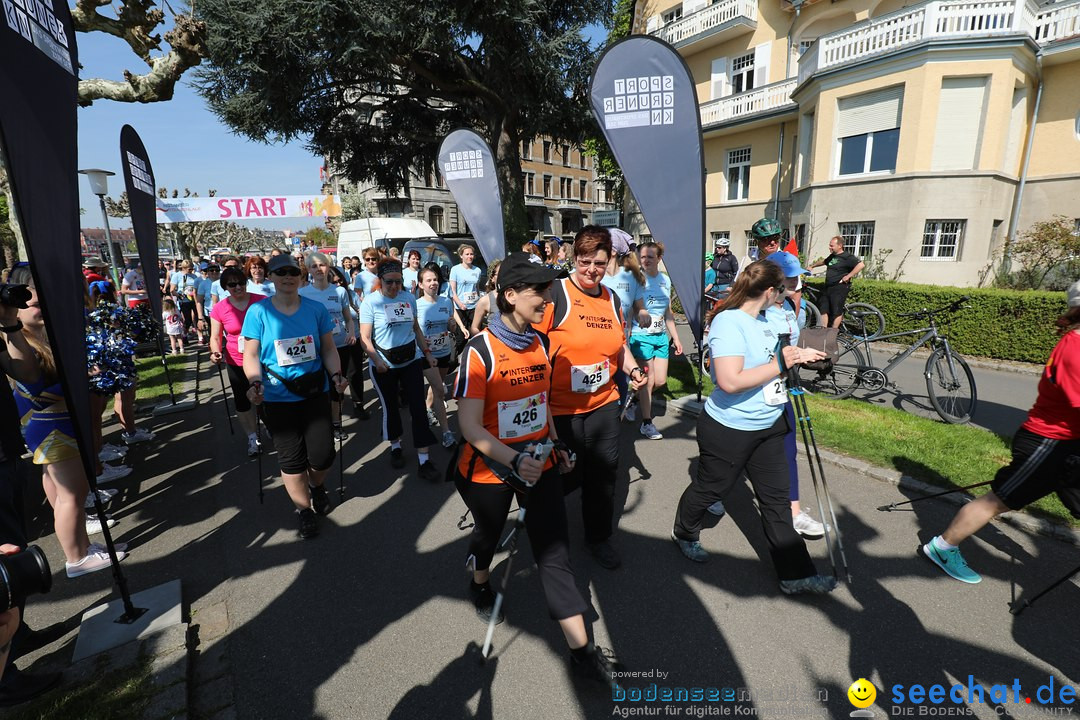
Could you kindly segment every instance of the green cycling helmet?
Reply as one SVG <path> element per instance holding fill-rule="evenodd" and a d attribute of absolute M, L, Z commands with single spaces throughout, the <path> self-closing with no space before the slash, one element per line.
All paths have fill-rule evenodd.
<path fill-rule="evenodd" d="M 782 234 L 782 229 L 778 222 L 771 218 L 763 218 L 754 223 L 751 230 L 752 237 L 756 240 Z"/>

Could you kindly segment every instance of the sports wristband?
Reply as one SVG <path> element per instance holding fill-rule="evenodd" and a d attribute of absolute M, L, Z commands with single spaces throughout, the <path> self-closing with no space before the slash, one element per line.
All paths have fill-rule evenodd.
<path fill-rule="evenodd" d="M 527 454 L 523 452 L 519 452 L 514 458 L 511 463 L 511 468 L 514 473 L 519 475 L 519 467 L 521 459 Z"/>
<path fill-rule="evenodd" d="M 782 347 L 777 354 L 778 363 L 780 370 L 781 375 L 787 372 L 788 369 L 784 361 L 782 349 Z"/>

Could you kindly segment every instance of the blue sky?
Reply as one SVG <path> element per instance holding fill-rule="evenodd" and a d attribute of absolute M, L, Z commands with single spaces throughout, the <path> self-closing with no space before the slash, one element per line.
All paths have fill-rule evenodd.
<path fill-rule="evenodd" d="M 318 171 L 323 162 L 306 149 L 303 142 L 269 145 L 253 142 L 234 134 L 213 115 L 187 81 L 180 80 L 172 101 L 146 104 L 97 101 L 89 108 L 79 108 L 79 168 L 100 168 L 118 173 L 109 183 L 110 196 L 117 198 L 124 188 L 119 155 L 119 135 L 123 124 L 131 124 L 138 132 L 149 154 L 158 187 L 189 189 L 205 196 L 209 189 L 216 189 L 219 196 L 274 194 L 279 195 L 315 195 L 322 189 Z M 124 68 L 140 74 L 147 69 L 123 41 L 96 31 L 77 35 L 83 78 L 121 79 Z M 87 211 L 81 220 L 84 227 L 101 227 L 99 204 L 84 178 L 80 178 L 80 206 Z M 250 221 L 244 224 L 271 229 L 305 229 L 313 224 L 308 218 Z M 606 38 L 606 29 L 591 26 L 586 33 L 594 44 Z M 125 218 L 109 222 L 116 227 L 130 227 Z"/>

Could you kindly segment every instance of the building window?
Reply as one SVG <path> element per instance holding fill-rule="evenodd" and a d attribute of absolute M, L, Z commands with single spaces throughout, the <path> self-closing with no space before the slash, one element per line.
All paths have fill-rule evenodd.
<path fill-rule="evenodd" d="M 840 175 L 895 171 L 899 137 L 900 132 L 899 128 L 840 138 Z"/>
<path fill-rule="evenodd" d="M 580 169 L 587 169 L 587 159 L 584 147 L 578 147 L 579 159 L 579 165 Z"/>
<path fill-rule="evenodd" d="M 552 176 L 548 175 L 545 175 L 543 181 L 543 194 L 545 198 L 552 197 Z"/>
<path fill-rule="evenodd" d="M 531 154 L 532 144 L 532 140 L 526 140 L 522 142 L 521 155 L 521 159 L 526 160 L 531 160 L 532 158 Z"/>
<path fill-rule="evenodd" d="M 434 206 L 429 209 L 428 216 L 428 223 L 435 232 L 440 233 L 444 232 L 444 209 L 440 206 Z"/>
<path fill-rule="evenodd" d="M 551 142 L 546 139 L 543 143 L 543 162 L 551 164 Z"/>
<path fill-rule="evenodd" d="M 570 167 L 570 146 L 563 144 L 562 147 L 562 164 L 566 167 Z"/>
<path fill-rule="evenodd" d="M 714 231 L 710 233 L 713 243 L 714 248 L 716 243 L 717 242 L 722 239 L 730 240 L 730 231 Z"/>
<path fill-rule="evenodd" d="M 731 79 L 732 91 L 735 94 L 750 90 L 755 86 L 754 79 L 754 65 L 755 53 L 751 52 L 743 56 L 734 58 L 732 62 L 732 75 Z"/>
<path fill-rule="evenodd" d="M 535 195 L 535 174 L 530 172 L 531 173 L 523 173 L 524 179 L 525 193 L 528 195 Z"/>
<path fill-rule="evenodd" d="M 1080 236 L 1080 218 L 1074 219 L 1074 225 L 1073 236 Z"/>
<path fill-rule="evenodd" d="M 872 252 L 875 226 L 874 222 L 839 223 L 839 235 L 843 238 L 844 250 L 863 258 L 869 257 Z"/>
<path fill-rule="evenodd" d="M 900 85 L 863 94 L 842 98 L 838 101 L 837 138 L 838 162 L 836 171 L 839 176 L 846 175 L 895 171 L 899 142 L 904 85 Z"/>
<path fill-rule="evenodd" d="M 728 151 L 727 176 L 728 186 L 727 201 L 745 200 L 748 198 L 748 188 L 750 176 L 750 166 L 751 148 L 742 148 Z"/>
<path fill-rule="evenodd" d="M 588 190 L 588 184 L 586 180 L 579 180 L 579 197 L 582 201 L 586 201 L 589 197 Z"/>
<path fill-rule="evenodd" d="M 919 258 L 926 260 L 957 260 L 965 225 L 965 220 L 928 220 L 925 225 L 924 235 Z"/>
<path fill-rule="evenodd" d="M 662 14 L 663 23 L 666 25 L 676 22 L 683 17 L 683 10 L 681 5 L 679 5 L 669 11 Z"/>

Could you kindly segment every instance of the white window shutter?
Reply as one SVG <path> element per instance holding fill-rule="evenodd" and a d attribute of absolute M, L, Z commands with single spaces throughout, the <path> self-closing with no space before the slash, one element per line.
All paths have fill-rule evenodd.
<path fill-rule="evenodd" d="M 729 89 L 727 71 L 727 58 L 717 58 L 712 61 L 711 68 L 711 98 L 715 100 L 724 97 L 729 93 Z"/>
<path fill-rule="evenodd" d="M 983 110 L 987 76 L 943 78 L 942 82 L 931 168 L 933 170 L 968 170 L 977 168 L 977 155 L 981 134 Z"/>
<path fill-rule="evenodd" d="M 654 15 L 648 18 L 646 28 L 646 33 L 651 34 L 655 32 L 660 28 L 662 19 L 660 15 Z"/>
<path fill-rule="evenodd" d="M 754 55 L 754 88 L 769 84 L 769 67 L 771 48 L 771 42 L 765 42 L 755 48 Z"/>
<path fill-rule="evenodd" d="M 682 4 L 683 14 L 683 18 L 694 12 L 703 8 L 708 4 L 708 0 L 685 0 Z"/>
<path fill-rule="evenodd" d="M 900 127 L 904 85 L 894 87 L 839 99 L 838 104 L 837 138 L 841 138 Z"/>

